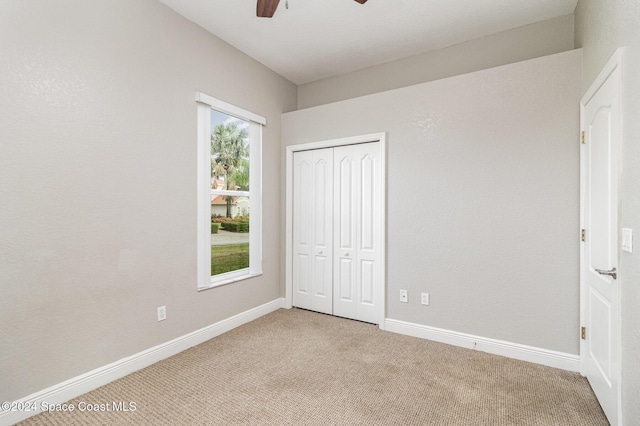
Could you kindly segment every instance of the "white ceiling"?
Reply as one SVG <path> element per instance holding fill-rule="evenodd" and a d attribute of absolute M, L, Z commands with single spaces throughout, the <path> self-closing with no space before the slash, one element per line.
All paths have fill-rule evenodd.
<path fill-rule="evenodd" d="M 256 0 L 159 0 L 175 11 L 201 26 L 296 84 L 302 84 L 441 48 L 532 23 L 572 13 L 578 0 L 370 0 L 363 6 L 352 0 L 289 0 L 289 10 L 285 8 L 285 0 L 281 0 L 274 18 L 256 18 Z"/>

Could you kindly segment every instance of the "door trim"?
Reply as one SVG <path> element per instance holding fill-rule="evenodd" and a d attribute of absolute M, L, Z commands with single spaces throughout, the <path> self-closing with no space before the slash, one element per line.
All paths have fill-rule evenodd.
<path fill-rule="evenodd" d="M 620 88 L 622 88 L 622 62 L 624 49 L 619 47 L 583 96 L 580 103 L 580 132 L 585 131 L 585 106 L 593 97 L 612 74 L 617 71 L 620 79 Z M 619 270 L 616 283 L 619 287 L 617 305 L 618 305 L 616 322 L 617 326 L 617 350 L 618 356 L 614 364 L 617 369 L 615 373 L 618 378 L 617 383 L 617 411 L 619 423 L 622 419 L 621 364 L 622 355 L 621 334 L 621 289 L 624 282 L 623 273 Z M 585 212 L 586 182 L 585 182 L 587 162 L 584 144 L 580 144 L 580 229 L 585 229 Z M 587 298 L 586 279 L 584 259 L 584 244 L 580 243 L 580 325 L 585 327 L 587 322 L 586 314 Z M 613 142 L 618 144 L 618 180 L 620 168 L 622 137 L 622 118 L 623 114 L 622 107 L 622 95 L 619 99 L 617 125 L 620 130 L 618 139 Z M 586 340 L 581 339 L 577 329 L 576 334 L 580 340 L 580 374 L 586 376 L 585 358 L 587 349 Z M 617 208 L 617 223 L 618 233 L 620 230 L 620 209 Z M 619 266 L 620 249 L 618 244 L 617 256 Z M 620 200 L 619 195 L 620 188 L 618 184 L 617 204 Z"/>
<path fill-rule="evenodd" d="M 380 142 L 381 166 L 381 178 L 383 183 L 380 194 L 382 207 L 381 216 L 381 255 L 380 270 L 381 276 L 379 287 L 376 291 L 378 300 L 381 300 L 378 315 L 378 322 L 379 328 L 384 330 L 384 322 L 386 311 L 386 132 L 369 134 L 288 146 L 286 148 L 286 178 L 285 195 L 286 199 L 285 258 L 285 308 L 292 309 L 293 285 L 293 165 L 293 152 L 317 149 L 328 148 L 374 142 Z"/>

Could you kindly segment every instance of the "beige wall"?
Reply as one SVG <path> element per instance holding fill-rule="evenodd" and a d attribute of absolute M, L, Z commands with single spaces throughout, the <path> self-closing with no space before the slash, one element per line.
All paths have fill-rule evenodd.
<path fill-rule="evenodd" d="M 581 51 L 573 51 L 284 114 L 283 119 L 283 146 L 377 132 L 387 132 L 387 317 L 405 321 L 578 355 L 579 299 L 579 189 L 579 112 Z M 431 306 L 420 305 L 419 292 L 430 292 Z M 399 303 L 399 289 L 408 289 L 410 303 Z"/>
<path fill-rule="evenodd" d="M 618 47 L 625 47 L 626 51 L 623 60 L 623 135 L 620 196 L 620 227 L 630 228 L 634 229 L 636 246 L 633 254 L 621 252 L 619 265 L 622 305 L 622 396 L 623 424 L 628 425 L 640 424 L 640 305 L 640 238 L 640 137 L 640 25 L 640 5 L 639 1 L 619 0 L 579 0 L 575 13 L 576 21 L 576 45 L 583 48 L 583 91 L 584 93 Z"/>
<path fill-rule="evenodd" d="M 283 296 L 279 276 L 280 196 L 278 185 L 264 185 L 264 276 L 202 292 L 196 292 L 196 91 L 201 91 L 266 117 L 268 123 L 264 130 L 264 182 L 278 182 L 280 175 L 280 113 L 296 108 L 296 86 L 154 0 L 32 0 L 0 2 L 0 213 L 0 401 L 12 401 Z M 166 304 L 168 320 L 156 322 L 156 307 Z"/>
<path fill-rule="evenodd" d="M 534 58 L 574 49 L 574 38 L 573 15 L 571 14 L 488 36 L 442 49 L 388 63 L 358 71 L 301 85 L 298 89 L 298 108 L 305 108 L 430 81 Z"/>

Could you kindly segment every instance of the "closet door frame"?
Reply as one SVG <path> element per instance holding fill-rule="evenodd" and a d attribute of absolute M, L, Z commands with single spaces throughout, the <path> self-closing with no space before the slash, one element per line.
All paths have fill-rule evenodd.
<path fill-rule="evenodd" d="M 290 309 L 293 305 L 293 185 L 293 156 L 294 152 L 359 144 L 379 141 L 381 165 L 381 179 L 380 196 L 382 208 L 379 233 L 382 237 L 381 239 L 379 272 L 381 277 L 376 290 L 376 299 L 381 301 L 378 311 L 378 324 L 380 329 L 385 330 L 386 298 L 386 133 L 375 133 L 364 135 L 286 146 L 286 218 L 285 239 L 286 243 L 285 270 L 285 308 Z"/>

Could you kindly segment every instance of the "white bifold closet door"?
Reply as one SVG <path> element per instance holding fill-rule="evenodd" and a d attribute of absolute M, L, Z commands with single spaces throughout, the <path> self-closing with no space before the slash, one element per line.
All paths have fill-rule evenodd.
<path fill-rule="evenodd" d="M 333 314 L 332 303 L 333 294 L 332 277 L 333 271 L 332 267 L 333 249 L 332 237 L 333 227 L 332 207 L 333 199 L 333 148 L 296 152 L 294 156 L 294 222 L 293 229 L 294 249 L 293 270 L 294 282 L 293 301 L 295 306 L 329 314 Z"/>
<path fill-rule="evenodd" d="M 293 306 L 378 324 L 382 299 L 380 268 L 381 256 L 381 193 L 382 189 L 381 174 L 380 143 L 375 142 L 299 152 L 294 153 L 293 272 Z"/>

